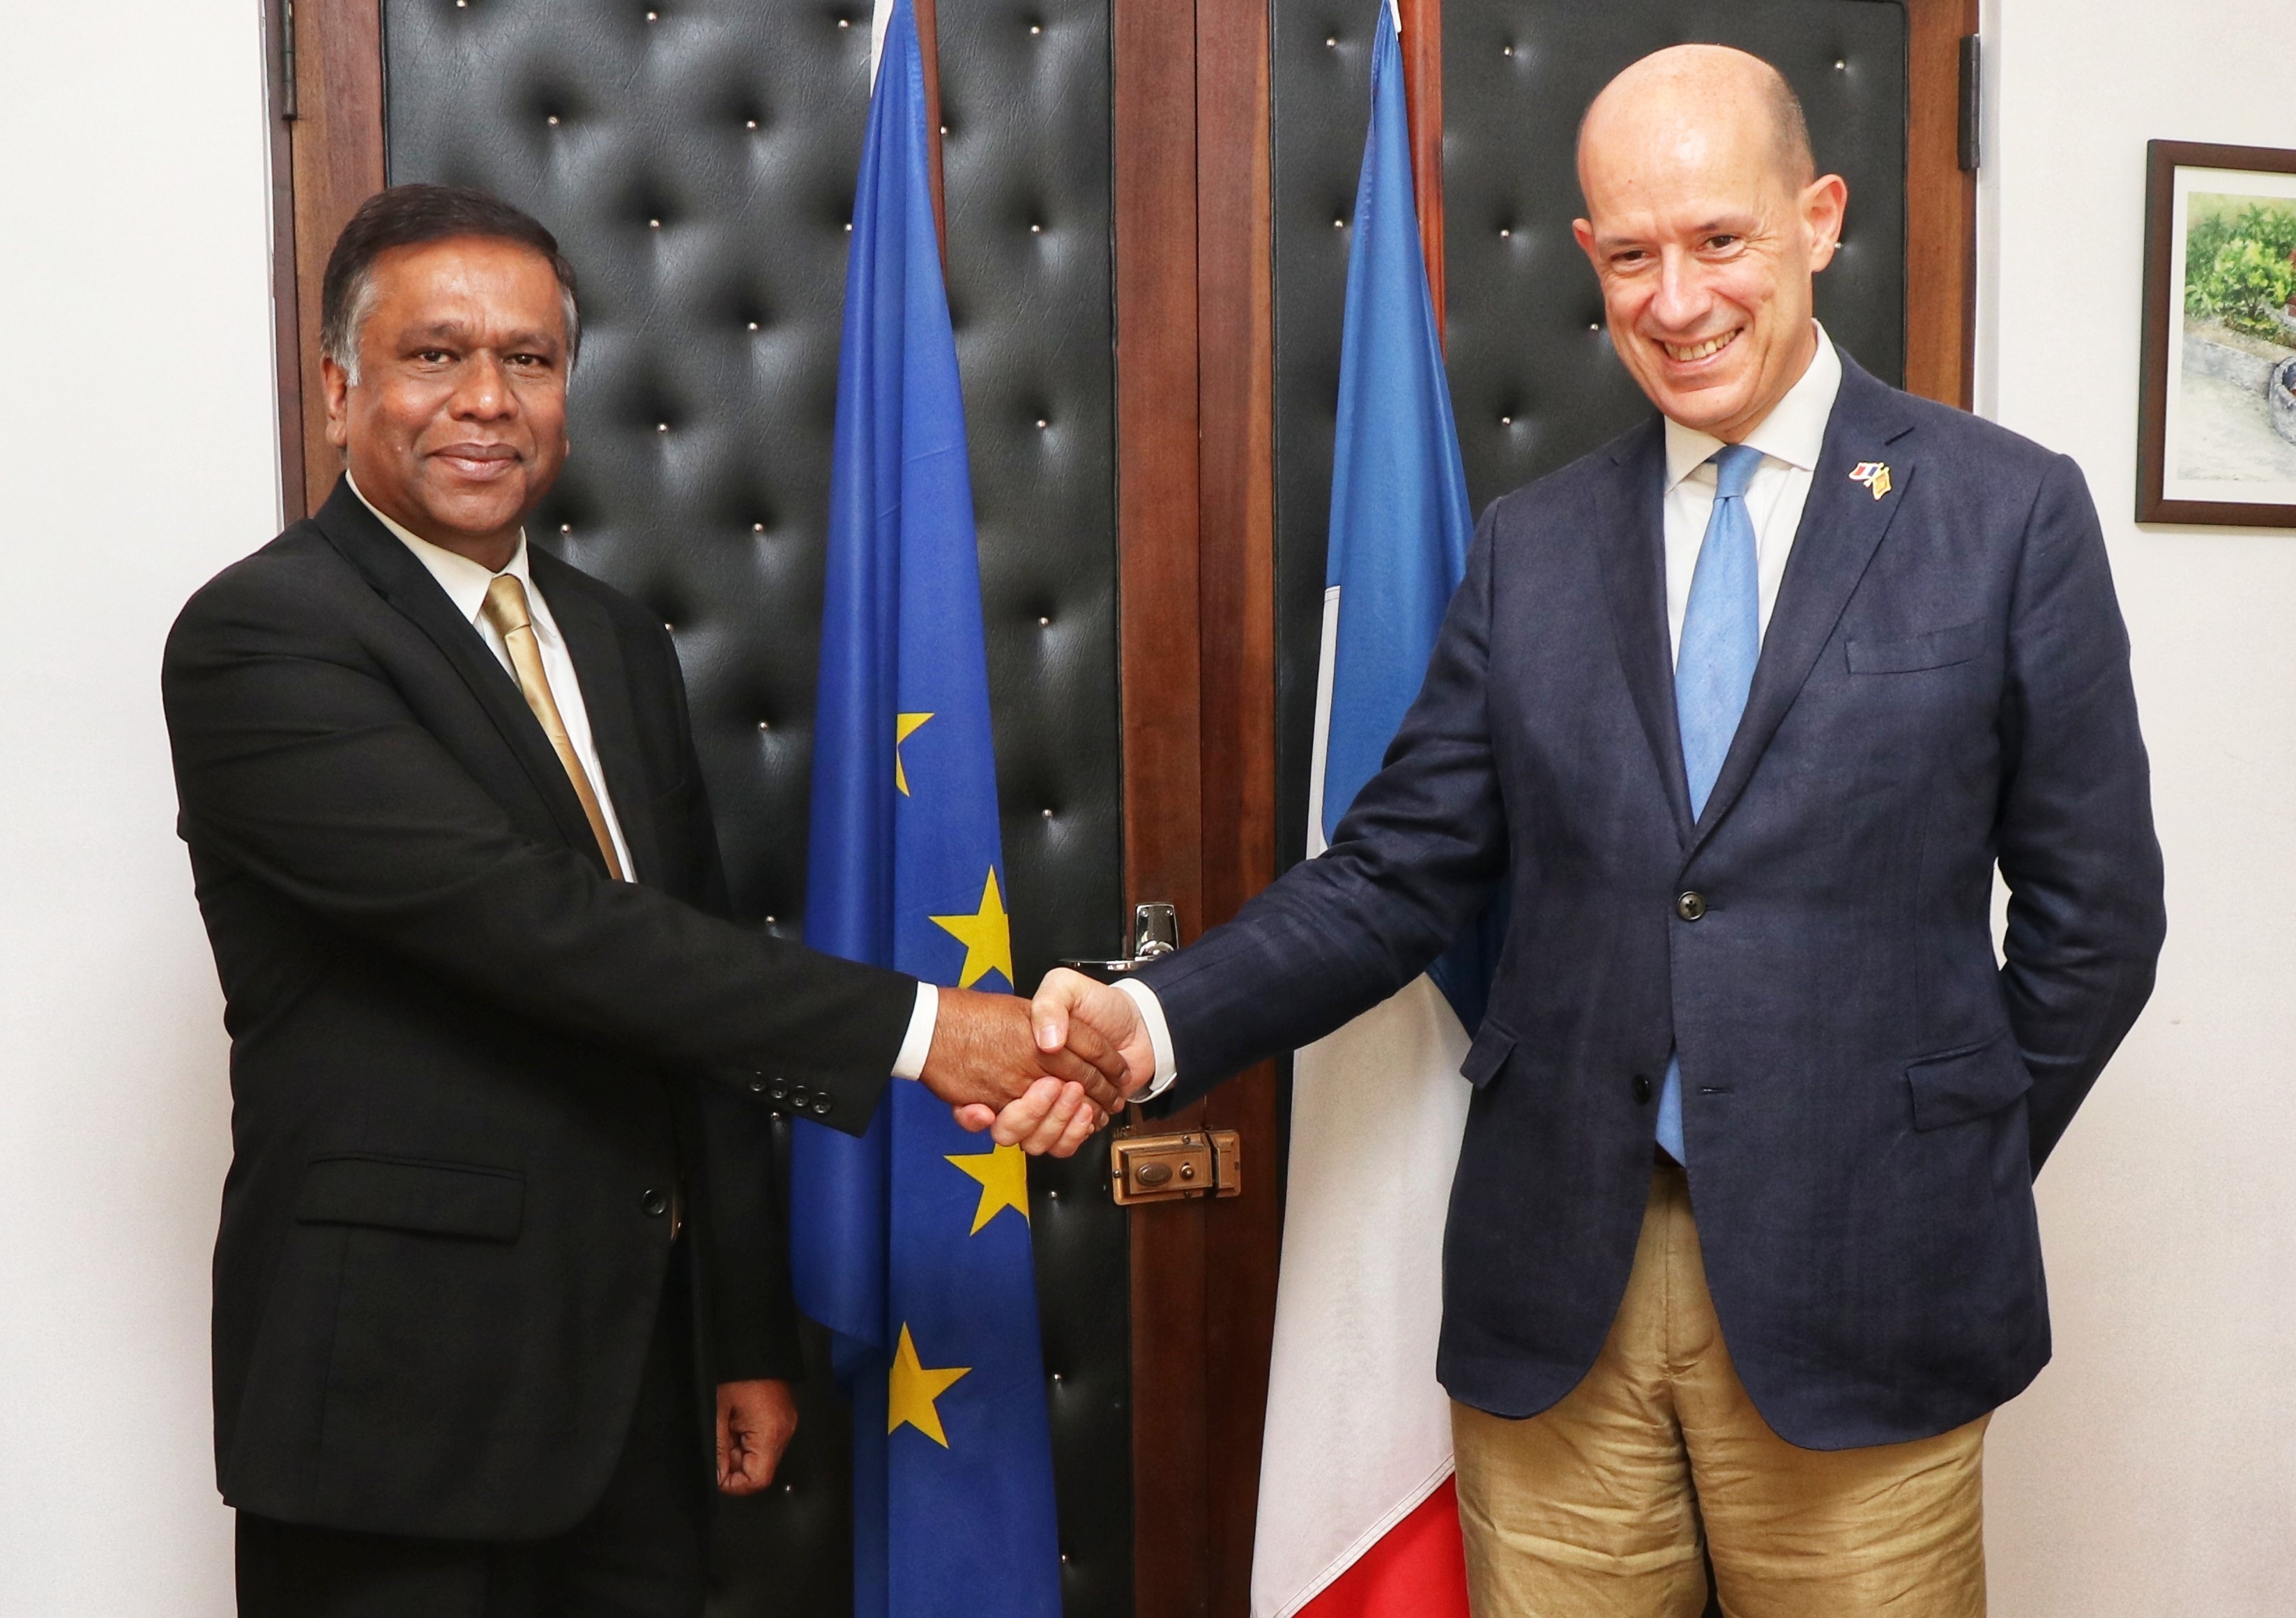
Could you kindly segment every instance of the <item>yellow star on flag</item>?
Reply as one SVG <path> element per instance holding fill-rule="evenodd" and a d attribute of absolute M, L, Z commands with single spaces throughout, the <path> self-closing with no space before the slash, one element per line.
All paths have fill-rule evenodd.
<path fill-rule="evenodd" d="M 934 716 L 933 713 L 905 713 L 897 715 L 896 758 L 896 786 L 904 797 L 911 794 L 906 777 L 905 765 L 898 749 L 900 746 L 925 723 Z"/>
<path fill-rule="evenodd" d="M 1008 985 L 1014 981 L 1008 918 L 1002 902 L 996 874 L 992 865 L 988 871 L 980 907 L 977 913 L 929 917 L 931 920 L 966 945 L 966 955 L 956 987 L 969 988 L 992 970 L 1002 972 Z"/>
<path fill-rule="evenodd" d="M 914 1426 L 944 1449 L 950 1447 L 934 1401 L 970 1371 L 971 1368 L 925 1369 L 921 1364 L 908 1325 L 904 1322 L 890 1375 L 887 1434 L 890 1435 L 905 1424 Z"/>
<path fill-rule="evenodd" d="M 979 1182 L 981 1189 L 970 1234 L 977 1234 L 1005 1208 L 1014 1209 L 1027 1221 L 1029 1216 L 1025 1153 L 1018 1147 L 998 1145 L 987 1154 L 948 1155 L 947 1161 Z"/>

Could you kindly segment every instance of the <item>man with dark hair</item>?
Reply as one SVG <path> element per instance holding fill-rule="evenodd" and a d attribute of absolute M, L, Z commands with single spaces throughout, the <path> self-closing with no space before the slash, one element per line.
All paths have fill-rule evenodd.
<path fill-rule="evenodd" d="M 701 1611 L 709 1419 L 700 1376 L 716 1386 L 718 1486 L 734 1494 L 764 1488 L 793 1428 L 798 1346 L 773 1189 L 767 1105 L 857 1133 L 889 1077 L 920 1080 L 977 1125 L 1018 1097 L 1034 1099 L 1029 1150 L 1072 1151 L 1111 1099 L 1112 1051 L 1036 1051 L 1025 1004 L 831 959 L 732 922 L 672 642 L 652 614 L 525 541 L 522 527 L 566 457 L 565 394 L 579 326 L 573 274 L 539 223 L 480 192 L 406 185 L 372 198 L 344 232 L 325 274 L 324 387 L 345 473 L 323 509 L 200 590 L 170 633 L 162 677 L 185 840 L 227 1002 L 235 1144 L 215 1259 L 215 1392 L 219 1484 L 239 1513 L 240 1608 L 252 1618 L 692 1618 Z"/>
<path fill-rule="evenodd" d="M 1495 503 L 1484 516 L 1417 701 L 1320 857 L 1296 867 L 1225 926 L 1113 988 L 1056 972 L 1038 993 L 1042 1036 L 1091 1024 L 1177 1103 L 1272 1052 L 1309 1042 L 1405 987 L 1506 887 L 1508 934 L 1463 1075 L 1473 1087 L 1447 1222 L 1439 1377 L 1451 1395 L 1460 1516 L 1478 1618 L 1695 1618 L 1710 1551 L 1724 1612 L 1768 1618 L 1976 1618 L 1985 1608 L 1981 1453 L 1988 1412 L 2028 1385 L 2050 1352 L 2032 1180 L 2149 995 L 2164 929 L 2161 870 L 2124 632 L 2095 510 L 2074 463 L 1971 416 L 1888 388 L 1840 353 L 1813 317 L 1813 279 L 1838 248 L 1847 186 L 1813 168 L 1798 106 L 1775 68 L 1733 49 L 1684 45 L 1632 64 L 1599 94 L 1581 127 L 1578 240 L 1596 274 L 1615 349 L 1657 414 L 1613 443 Z M 2003 960 L 1989 925 L 1996 870 L 2011 894 Z"/>

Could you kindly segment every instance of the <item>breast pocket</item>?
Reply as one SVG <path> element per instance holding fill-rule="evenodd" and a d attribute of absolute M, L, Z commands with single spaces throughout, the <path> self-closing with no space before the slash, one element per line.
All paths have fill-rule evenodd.
<path fill-rule="evenodd" d="M 1847 643 L 1848 665 L 1852 674 L 1882 674 L 1912 673 L 1946 667 L 1972 660 L 1984 651 L 1989 625 L 1980 619 L 1911 636 L 1888 639 L 1850 639 Z"/>

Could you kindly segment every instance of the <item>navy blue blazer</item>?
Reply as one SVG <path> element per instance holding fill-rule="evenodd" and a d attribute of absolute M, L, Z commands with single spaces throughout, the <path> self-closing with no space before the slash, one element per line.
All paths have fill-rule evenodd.
<path fill-rule="evenodd" d="M 2051 1352 L 2031 1179 L 2149 996 L 2164 929 L 2162 873 L 2122 622 L 2094 507 L 2075 463 L 1979 419 L 1888 388 L 1844 359 L 1844 376 L 1741 724 L 1702 819 L 1690 815 L 1674 703 L 1662 559 L 1663 429 L 1658 420 L 1496 503 L 1484 516 L 1417 701 L 1324 856 L 1294 868 L 1225 926 L 1142 973 L 1169 1019 L 1184 1099 L 1258 1059 L 1316 1040 L 1424 970 L 1505 880 L 1513 907 L 1488 1009 L 1462 1071 L 1475 1087 L 1448 1214 L 1439 1377 L 1454 1398 L 1503 1417 L 1529 1417 L 1562 1399 L 1593 1365 L 1625 1293 L 1652 1172 L 1655 1097 L 1671 1050 L 1680 1050 L 1689 1178 L 1711 1292 L 1738 1374 L 1769 1426 L 1796 1445 L 1828 1449 L 1916 1439 L 1968 1422 L 2025 1388 Z M 1996 861 L 2012 893 L 2004 965 L 1997 964 L 1989 914 Z M 1850 469 L 1886 462 L 1891 486 L 1877 499 Z"/>

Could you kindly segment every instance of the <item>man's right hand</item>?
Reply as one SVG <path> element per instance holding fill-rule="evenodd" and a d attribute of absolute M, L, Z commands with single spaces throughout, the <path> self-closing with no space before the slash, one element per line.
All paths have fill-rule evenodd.
<path fill-rule="evenodd" d="M 1094 1063 L 1117 1081 L 1121 1099 L 1128 1099 L 1154 1082 L 1156 1066 L 1152 1041 L 1136 1002 L 1119 990 L 1068 968 L 1055 968 L 1042 980 L 1030 1009 L 1036 1050 L 1049 1066 L 1062 1052 L 1091 1052 Z M 1028 1142 L 1075 1125 L 1049 1084 L 1012 1099 L 994 1119 L 999 1140 Z M 968 1121 L 961 1110 L 959 1119 L 970 1127 L 983 1127 L 988 1120 Z"/>
<path fill-rule="evenodd" d="M 975 1131 L 994 1125 L 999 1143 L 1021 1146 L 1032 1155 L 1070 1156 L 1128 1094 L 1128 1063 L 1111 1043 L 1088 1026 L 1046 1049 L 1033 1033 L 1030 1005 L 1014 996 L 940 988 L 933 1036 L 919 1080 L 952 1107 L 960 1124 Z"/>

